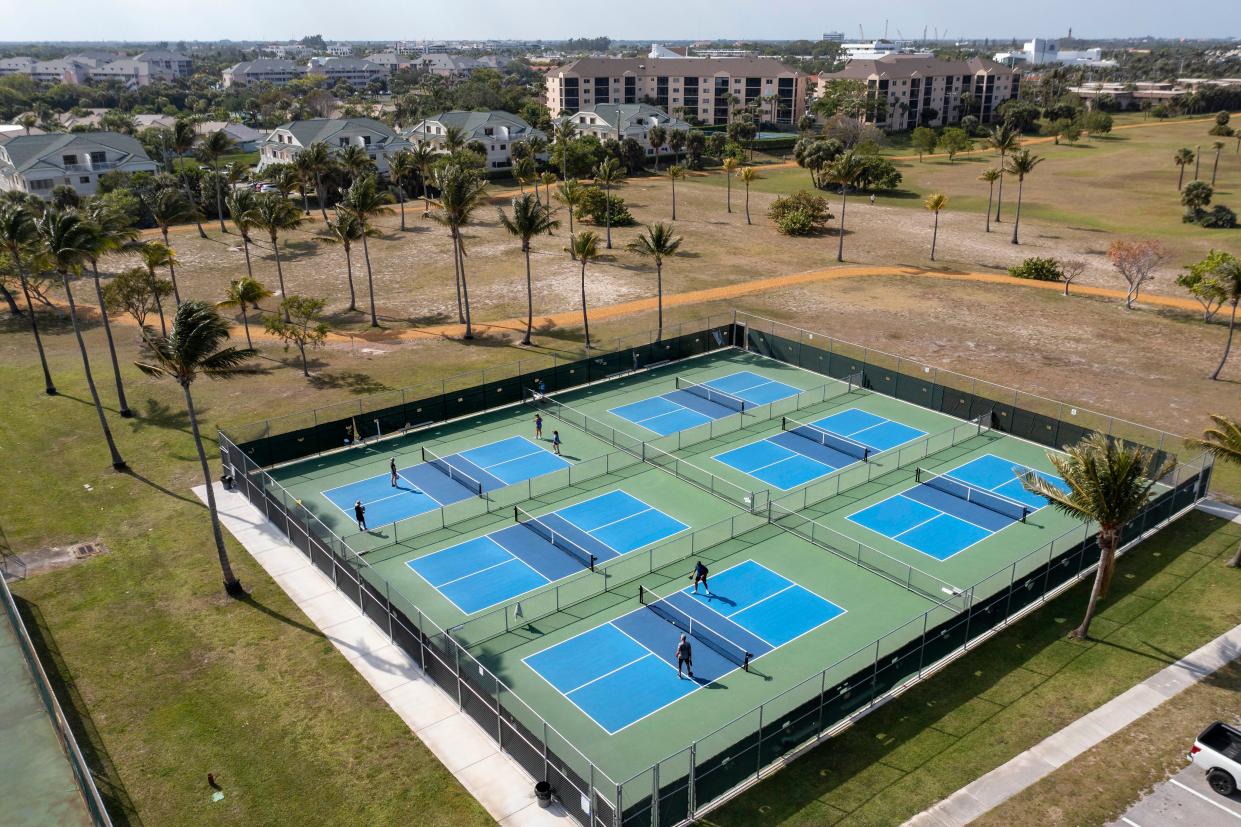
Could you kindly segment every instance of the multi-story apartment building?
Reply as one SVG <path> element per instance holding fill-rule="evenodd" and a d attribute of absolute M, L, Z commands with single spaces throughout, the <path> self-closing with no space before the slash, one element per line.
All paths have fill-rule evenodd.
<path fill-rule="evenodd" d="M 282 85 L 292 80 L 305 77 L 308 71 L 306 66 L 286 59 L 268 58 L 260 58 L 252 61 L 243 61 L 223 71 L 223 85 L 227 88 L 258 83 L 269 83 L 275 85 Z"/>
<path fill-rule="evenodd" d="M 95 194 L 100 174 L 113 171 L 130 172 L 156 172 L 158 167 L 147 155 L 140 143 L 132 137 L 113 132 L 91 132 L 87 133 L 52 133 L 33 135 L 18 135 L 0 145 L 0 190 L 15 190 L 29 193 L 47 199 L 56 186 L 70 186 L 83 196 Z"/>
<path fill-rule="evenodd" d="M 736 107 L 752 107 L 761 121 L 792 126 L 805 111 L 808 81 L 804 74 L 771 58 L 611 58 L 589 57 L 549 70 L 546 82 L 546 101 L 553 117 L 570 114 L 599 103 L 622 104 L 648 103 L 687 119 L 696 118 L 708 124 L 728 124 Z"/>
<path fill-rule="evenodd" d="M 649 130 L 655 126 L 663 127 L 667 132 L 678 131 L 688 132 L 690 126 L 688 122 L 672 117 L 662 110 L 648 104 L 622 104 L 600 103 L 587 106 L 570 115 L 562 116 L 561 120 L 571 120 L 579 134 L 591 134 L 603 141 L 610 138 L 620 141 L 631 138 L 637 141 L 644 149 L 647 155 L 653 157 L 655 153 L 649 143 Z M 665 142 L 660 151 L 661 156 L 671 151 Z"/>
<path fill-rule="evenodd" d="M 154 80 L 170 80 L 190 76 L 191 60 L 183 55 L 165 50 L 155 50 L 142 53 L 132 58 L 112 52 L 98 51 L 87 51 L 48 61 L 37 61 L 28 57 L 16 57 L 0 60 L 0 74 L 25 74 L 40 83 L 83 83 L 90 79 L 102 80 L 119 79 L 131 88 L 149 85 Z"/>
<path fill-rule="evenodd" d="M 325 50 L 328 55 L 339 57 L 347 57 L 353 55 L 354 48 L 351 44 L 345 43 L 334 43 L 328 45 Z"/>
<path fill-rule="evenodd" d="M 167 80 L 189 77 L 192 71 L 192 63 L 190 58 L 179 53 L 161 49 L 142 52 L 133 59 L 148 65 L 148 74 L 152 77 Z"/>
<path fill-rule="evenodd" d="M 349 146 L 360 146 L 365 149 L 381 174 L 387 174 L 389 157 L 399 151 L 410 147 L 410 143 L 382 122 L 368 118 L 345 119 L 313 119 L 286 123 L 272 131 L 259 146 L 260 154 L 259 171 L 272 163 L 291 163 L 302 150 L 314 143 L 324 143 L 335 153 Z"/>
<path fill-rule="evenodd" d="M 998 105 L 1019 95 L 1021 75 L 1020 71 L 983 58 L 972 58 L 966 61 L 947 61 L 928 56 L 893 54 L 876 59 L 851 59 L 841 71 L 819 75 L 816 96 L 830 81 L 844 79 L 866 83 L 870 105 L 865 115 L 866 121 L 887 130 L 907 130 L 920 125 L 939 126 L 957 123 L 967 114 L 975 114 L 983 124 L 993 122 Z M 973 98 L 972 110 L 967 112 L 961 99 L 967 92 Z"/>
<path fill-rule="evenodd" d="M 31 69 L 30 75 L 35 82 L 54 84 L 60 83 L 73 84 L 83 84 L 89 79 L 92 71 L 96 66 L 94 62 L 75 57 L 67 57 L 53 60 L 35 62 Z"/>
<path fill-rule="evenodd" d="M 454 127 L 461 130 L 467 143 L 477 141 L 486 148 L 486 164 L 488 169 L 506 169 L 512 166 L 511 148 L 513 143 L 536 137 L 546 140 L 546 134 L 532 126 L 519 116 L 503 111 L 448 111 L 423 120 L 401 134 L 410 142 L 424 141 L 438 147 L 442 146 L 449 129 Z M 545 152 L 539 157 L 546 157 Z"/>
<path fill-rule="evenodd" d="M 386 78 L 389 73 L 387 66 L 367 60 L 350 57 L 313 58 L 308 68 L 308 73 L 312 75 L 323 75 L 331 82 L 343 80 L 356 87 L 361 87 L 373 80 Z"/>
<path fill-rule="evenodd" d="M 385 67 L 390 73 L 409 68 L 414 64 L 409 55 L 399 51 L 388 51 L 370 54 L 366 56 L 365 60 Z"/>
<path fill-rule="evenodd" d="M 26 56 L 16 56 L 14 57 L 0 59 L 0 76 L 11 74 L 22 74 L 31 75 L 36 62 L 33 58 Z"/>

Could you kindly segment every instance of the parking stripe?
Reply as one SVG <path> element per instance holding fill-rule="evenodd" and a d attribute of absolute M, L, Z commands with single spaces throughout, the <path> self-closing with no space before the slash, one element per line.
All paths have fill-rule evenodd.
<path fill-rule="evenodd" d="M 1183 789 L 1206 802 L 1222 810 L 1237 819 L 1241 821 L 1241 814 L 1209 798 L 1201 793 L 1178 781 L 1174 778 L 1168 780 L 1173 784 Z"/>

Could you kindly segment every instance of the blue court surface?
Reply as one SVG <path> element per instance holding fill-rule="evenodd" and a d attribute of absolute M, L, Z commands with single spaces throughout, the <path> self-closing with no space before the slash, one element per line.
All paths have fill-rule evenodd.
<path fill-rule="evenodd" d="M 1030 470 L 1010 461 L 988 453 L 929 481 L 924 481 L 903 492 L 848 516 L 851 521 L 941 561 L 945 560 L 999 531 L 1023 519 L 1022 509 L 1031 514 L 1048 504 L 1044 498 L 1026 491 L 1017 476 L 1017 472 Z M 1035 473 L 1064 490 L 1064 484 L 1058 477 L 1042 472 Z"/>
<path fill-rule="evenodd" d="M 509 600 L 534 589 L 583 570 L 592 554 L 599 563 L 666 539 L 685 530 L 688 526 L 625 492 L 616 490 L 538 517 L 531 521 L 523 514 L 523 521 L 495 532 L 407 562 L 408 566 L 464 613 L 471 614 Z"/>
<path fill-rule="evenodd" d="M 525 658 L 524 662 L 610 735 L 739 669 L 738 661 L 720 654 L 722 650 L 748 651 L 756 659 L 844 614 L 845 610 L 750 559 L 710 577 L 712 597 L 685 589 Z M 689 625 L 696 628 L 691 638 L 694 679 L 678 677 L 675 655 L 679 637 Z M 725 638 L 709 646 L 704 640 Z"/>
<path fill-rule="evenodd" d="M 322 492 L 323 496 L 352 518 L 354 503 L 360 500 L 365 507 L 368 526 L 381 526 L 479 495 L 478 486 L 485 492 L 568 467 L 569 462 L 524 437 L 512 437 L 473 449 L 441 457 L 439 461 L 449 466 L 449 474 L 436 467 L 436 463 L 424 462 L 398 469 L 398 483 L 393 487 L 388 472 Z"/>
<path fill-rule="evenodd" d="M 693 385 L 688 385 L 658 396 L 613 408 L 609 412 L 663 436 L 734 414 L 740 410 L 766 404 L 796 395 L 801 392 L 797 388 L 748 371 L 742 371 Z"/>
<path fill-rule="evenodd" d="M 788 490 L 807 483 L 861 460 L 866 456 L 888 450 L 925 435 L 925 431 L 855 408 L 851 408 L 808 423 L 786 423 L 786 429 L 774 436 L 733 449 L 715 456 L 716 460 L 782 490 Z"/>

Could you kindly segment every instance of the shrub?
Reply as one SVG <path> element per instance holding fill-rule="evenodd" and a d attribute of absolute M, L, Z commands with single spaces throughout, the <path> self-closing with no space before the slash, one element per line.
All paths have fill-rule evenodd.
<path fill-rule="evenodd" d="M 1014 277 L 1042 281 L 1059 281 L 1063 279 L 1064 275 L 1060 262 L 1054 258 L 1031 257 L 1024 260 L 1021 264 L 1009 268 L 1009 274 Z"/>
<path fill-rule="evenodd" d="M 1221 205 L 1216 205 L 1209 211 L 1203 211 L 1198 218 L 1198 224 L 1205 228 L 1216 228 L 1231 229 L 1237 227 L 1237 217 L 1235 212 L 1227 206 Z"/>
<path fill-rule="evenodd" d="M 599 226 L 604 226 L 607 222 L 607 204 L 610 200 L 611 225 L 615 227 L 632 226 L 637 223 L 628 210 L 620 196 L 614 194 L 608 199 L 603 189 L 596 187 L 587 187 L 580 207 L 578 211 L 578 217 L 586 219 Z"/>
<path fill-rule="evenodd" d="M 779 232 L 786 235 L 801 236 L 819 233 L 833 217 L 825 197 L 801 190 L 796 195 L 779 197 L 772 204 L 768 211 L 768 215 L 776 225 Z"/>
<path fill-rule="evenodd" d="M 899 186 L 903 177 L 892 162 L 877 155 L 865 157 L 865 168 L 857 183 L 857 188 L 864 190 L 893 190 Z"/>
<path fill-rule="evenodd" d="M 805 236 L 817 234 L 823 227 L 816 225 L 813 215 L 805 209 L 796 208 L 784 212 L 776 222 L 776 227 L 780 233 L 791 236 Z"/>

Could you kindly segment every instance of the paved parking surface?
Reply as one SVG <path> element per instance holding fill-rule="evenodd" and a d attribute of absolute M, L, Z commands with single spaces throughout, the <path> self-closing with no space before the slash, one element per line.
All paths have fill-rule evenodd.
<path fill-rule="evenodd" d="M 1165 825 L 1193 825 L 1197 827 L 1236 827 L 1241 824 L 1241 792 L 1226 798 L 1212 791 L 1206 781 L 1205 772 L 1197 766 L 1190 765 L 1168 780 L 1158 785 L 1118 819 L 1109 823 L 1108 827 L 1153 827 Z"/>

